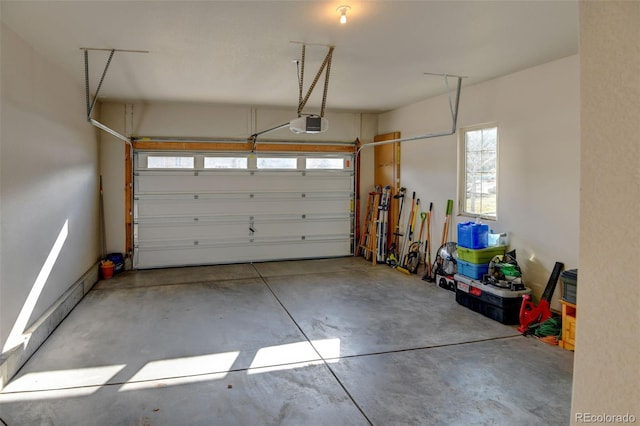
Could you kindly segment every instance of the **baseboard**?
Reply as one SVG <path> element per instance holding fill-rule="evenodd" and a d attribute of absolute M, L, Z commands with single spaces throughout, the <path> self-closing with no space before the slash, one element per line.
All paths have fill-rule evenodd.
<path fill-rule="evenodd" d="M 25 338 L 23 343 L 0 355 L 0 391 L 6 385 L 56 328 L 98 281 L 99 275 L 99 264 L 96 263 L 78 280 L 30 327 L 23 334 Z"/>

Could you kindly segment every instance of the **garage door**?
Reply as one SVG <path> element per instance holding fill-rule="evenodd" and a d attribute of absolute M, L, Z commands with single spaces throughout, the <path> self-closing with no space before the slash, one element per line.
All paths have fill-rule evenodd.
<path fill-rule="evenodd" d="M 346 256 L 352 254 L 353 220 L 353 163 L 351 154 L 250 153 L 170 152 L 135 152 L 134 157 L 134 192 L 133 215 L 134 269 L 163 267 Z"/>

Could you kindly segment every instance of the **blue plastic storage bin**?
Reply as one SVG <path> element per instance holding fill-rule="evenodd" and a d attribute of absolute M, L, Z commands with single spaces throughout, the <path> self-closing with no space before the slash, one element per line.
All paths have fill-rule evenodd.
<path fill-rule="evenodd" d="M 488 273 L 489 263 L 480 264 L 476 264 L 457 259 L 457 270 L 458 274 L 464 275 L 473 279 L 479 280 L 482 279 L 484 275 Z"/>
<path fill-rule="evenodd" d="M 488 247 L 488 242 L 489 226 L 486 224 L 481 224 L 473 222 L 458 223 L 458 238 L 457 245 L 460 246 L 473 249 L 479 249 Z"/>
<path fill-rule="evenodd" d="M 114 274 L 119 273 L 124 271 L 124 258 L 123 254 L 119 253 L 111 253 L 106 255 L 106 260 L 111 260 L 114 264 Z"/>

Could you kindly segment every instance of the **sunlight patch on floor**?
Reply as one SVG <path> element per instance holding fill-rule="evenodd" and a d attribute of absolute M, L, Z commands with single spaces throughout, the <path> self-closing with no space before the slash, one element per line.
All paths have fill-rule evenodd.
<path fill-rule="evenodd" d="M 334 339 L 326 339 L 293 343 L 262 348 L 258 350 L 246 374 L 254 374 L 298 368 L 314 365 L 321 364 L 325 362 L 318 354 L 313 347 L 322 348 L 321 353 L 332 354 L 331 358 L 335 358 L 339 357 L 340 351 L 340 339 L 336 338 Z"/>
<path fill-rule="evenodd" d="M 153 383 L 152 381 L 162 380 L 163 385 L 175 385 L 224 378 L 228 373 L 240 353 L 237 351 L 229 352 L 152 361 L 143 366 L 128 382 L 122 386 L 121 391 L 135 390 L 159 387 L 157 383 Z"/>
<path fill-rule="evenodd" d="M 10 382 L 0 393 L 0 402 L 24 401 L 31 400 L 56 399 L 62 397 L 66 397 L 90 395 L 106 383 L 126 366 L 124 364 L 61 370 L 45 371 L 28 373 Z"/>

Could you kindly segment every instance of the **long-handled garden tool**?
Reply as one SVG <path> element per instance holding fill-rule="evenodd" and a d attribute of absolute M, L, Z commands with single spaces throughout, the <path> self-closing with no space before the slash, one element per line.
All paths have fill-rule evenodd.
<path fill-rule="evenodd" d="M 402 249 L 401 248 L 397 266 L 400 267 L 404 267 L 404 257 L 408 248 L 410 236 L 411 229 L 413 218 L 416 200 L 415 196 L 417 195 L 413 191 L 411 209 L 408 217 L 406 231 L 403 237 Z"/>
<path fill-rule="evenodd" d="M 386 261 L 389 266 L 394 267 L 398 266 L 399 260 L 399 237 L 403 235 L 400 231 L 403 206 L 406 193 L 406 188 L 401 187 L 397 194 L 393 195 L 393 199 L 399 199 L 400 201 L 396 224 L 394 231 L 394 237 L 390 246 L 388 250 L 388 256 Z"/>
<path fill-rule="evenodd" d="M 409 249 L 409 253 L 407 255 L 406 269 L 412 274 L 416 273 L 419 265 L 421 257 L 420 252 L 423 245 L 424 240 L 422 238 L 424 227 L 425 221 L 427 216 L 427 212 L 420 212 L 421 222 L 419 231 L 417 235 L 417 240 L 412 242 Z"/>
<path fill-rule="evenodd" d="M 412 250 L 416 250 L 415 242 L 413 241 L 414 237 L 414 231 L 417 218 L 417 212 L 419 208 L 420 204 L 420 199 L 416 199 L 416 200 L 412 207 L 411 219 L 408 227 L 408 231 L 405 237 L 405 242 L 403 250 L 401 257 L 401 264 L 398 268 L 400 271 L 405 273 L 410 274 L 409 269 L 408 271 L 409 254 Z"/>
<path fill-rule="evenodd" d="M 446 217 L 443 229 L 443 232 L 441 241 L 441 245 L 443 245 L 447 242 L 449 234 L 449 229 L 451 218 L 453 207 L 453 199 L 452 201 L 451 199 L 447 201 L 446 213 Z"/>
<path fill-rule="evenodd" d="M 427 213 L 426 224 L 427 222 L 426 233 L 426 240 L 425 238 L 426 245 L 425 252 L 425 256 L 426 276 L 431 276 L 431 221 L 433 206 L 433 202 L 430 202 L 429 209 Z"/>

